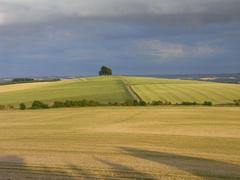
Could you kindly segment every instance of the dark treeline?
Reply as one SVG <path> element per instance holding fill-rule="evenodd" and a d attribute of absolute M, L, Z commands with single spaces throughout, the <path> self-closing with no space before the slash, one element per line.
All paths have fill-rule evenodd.
<path fill-rule="evenodd" d="M 27 82 L 31 82 L 35 80 L 36 79 L 30 78 L 15 78 L 10 82 L 14 83 Z"/>
<path fill-rule="evenodd" d="M 14 83 L 21 83 L 36 82 L 48 82 L 59 81 L 61 80 L 57 78 L 53 79 L 40 79 L 26 78 L 16 78 L 11 81 L 9 82 Z"/>
<path fill-rule="evenodd" d="M 240 99 L 236 100 L 233 101 L 235 105 L 236 105 L 240 106 Z"/>
<path fill-rule="evenodd" d="M 11 105 L 0 105 L 0 110 L 7 110 L 10 109 L 8 110 L 15 109 L 15 107 Z"/>
<path fill-rule="evenodd" d="M 198 105 L 211 106 L 213 105 L 213 103 L 209 101 L 205 101 L 205 102 L 202 103 L 204 104 L 200 104 L 196 102 L 182 102 L 180 105 L 192 106 L 193 105 Z M 180 104 L 176 104 L 178 105 Z"/>
<path fill-rule="evenodd" d="M 107 106 L 151 106 L 178 105 L 184 105 L 182 106 L 191 105 L 198 105 L 211 106 L 214 105 L 210 102 L 205 102 L 201 104 L 200 103 L 192 102 L 184 102 L 180 104 L 172 104 L 171 102 L 153 101 L 148 103 L 144 101 L 130 100 L 128 100 L 122 103 L 116 102 L 110 102 L 106 104 L 91 100 L 68 100 L 64 101 L 56 101 L 50 105 L 44 103 L 40 101 L 34 101 L 29 109 L 41 109 L 56 108 L 60 108 L 79 107 L 88 107 Z M 24 110 L 26 109 L 26 105 L 23 103 L 21 103 L 19 107 L 20 107 L 20 109 Z"/>
<path fill-rule="evenodd" d="M 14 79 L 10 80 L 12 81 L 0 83 L 0 85 L 4 85 L 17 84 L 27 83 L 42 82 L 51 82 L 60 81 L 60 79 L 42 79 L 44 80 L 39 79 L 25 78 L 16 78 Z"/>
<path fill-rule="evenodd" d="M 27 109 L 40 109 L 59 108 L 80 107 L 87 107 L 108 106 L 170 106 L 168 105 L 177 106 L 214 106 L 213 102 L 208 101 L 202 102 L 204 103 L 190 102 L 174 103 L 174 104 L 170 102 L 156 101 L 149 102 L 133 100 L 128 100 L 122 103 L 117 102 L 101 103 L 97 101 L 91 100 L 76 100 L 56 101 L 54 102 L 49 105 L 49 104 L 36 100 L 37 101 L 33 101 L 33 102 L 29 108 L 25 103 L 20 103 L 18 109 L 24 110 Z M 225 106 L 240 106 L 240 99 L 236 100 L 232 100 L 234 101 L 231 103 L 214 105 L 216 106 L 220 106 L 218 105 Z M 0 105 L 0 110 L 13 109 L 15 109 L 15 107 L 11 105 Z"/>

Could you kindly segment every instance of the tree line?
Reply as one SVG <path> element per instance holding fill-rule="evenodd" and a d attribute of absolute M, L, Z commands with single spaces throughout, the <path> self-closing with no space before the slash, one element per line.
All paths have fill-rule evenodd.
<path fill-rule="evenodd" d="M 39 109 L 58 108 L 78 107 L 88 107 L 107 106 L 151 106 L 178 105 L 185 105 L 183 106 L 190 105 L 198 105 L 211 106 L 214 105 L 210 102 L 205 102 L 201 104 L 200 103 L 192 102 L 183 102 L 179 104 L 172 104 L 171 102 L 155 101 L 149 102 L 133 100 L 128 100 L 124 102 L 121 103 L 117 102 L 101 103 L 97 101 L 91 100 L 68 100 L 64 101 L 56 101 L 51 104 L 51 105 L 44 103 L 40 101 L 34 101 L 29 109 Z M 27 109 L 27 106 L 23 103 L 22 102 L 19 106 L 20 109 L 23 110 Z"/>
<path fill-rule="evenodd" d="M 87 107 L 108 106 L 167 106 L 171 105 L 174 106 L 211 106 L 215 105 L 211 102 L 209 101 L 204 101 L 203 103 L 191 102 L 173 103 L 166 101 L 155 101 L 149 102 L 133 100 L 126 100 L 125 102 L 119 103 L 121 102 L 116 102 L 102 103 L 97 101 L 91 100 L 72 100 L 60 101 L 56 101 L 50 104 L 48 104 L 38 100 L 32 102 L 30 106 L 28 106 L 24 103 L 20 103 L 17 109 L 25 110 L 26 109 L 41 109 L 58 108 L 79 107 Z M 229 106 L 240 106 L 240 99 L 236 99 L 238 100 L 233 100 L 233 102 L 231 103 L 224 104 L 220 104 L 218 105 Z M 6 105 L 0 105 L 0 110 L 12 109 L 16 109 L 14 106 L 10 105 L 4 106 Z"/>

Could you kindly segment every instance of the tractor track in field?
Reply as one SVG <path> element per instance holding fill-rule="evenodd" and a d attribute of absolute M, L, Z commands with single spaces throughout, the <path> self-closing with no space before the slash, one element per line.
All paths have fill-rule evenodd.
<path fill-rule="evenodd" d="M 135 92 L 131 86 L 132 85 L 129 85 L 126 81 L 122 80 L 123 84 L 124 84 L 127 91 L 128 92 L 129 92 L 134 99 L 138 101 L 143 101 L 143 99 Z"/>

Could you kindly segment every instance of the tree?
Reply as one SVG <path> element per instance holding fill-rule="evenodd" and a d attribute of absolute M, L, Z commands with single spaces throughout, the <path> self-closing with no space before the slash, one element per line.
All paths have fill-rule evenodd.
<path fill-rule="evenodd" d="M 20 103 L 19 108 L 20 106 L 20 110 L 25 110 L 26 109 L 26 105 L 24 103 Z"/>
<path fill-rule="evenodd" d="M 105 66 L 102 66 L 100 71 L 99 72 L 100 77 L 101 76 L 112 75 L 112 69 L 109 68 Z"/>
<path fill-rule="evenodd" d="M 46 109 L 50 107 L 48 105 L 43 103 L 44 102 L 39 101 L 35 101 L 32 103 L 32 107 L 30 108 L 35 109 Z"/>
<path fill-rule="evenodd" d="M 212 106 L 213 104 L 213 103 L 209 101 L 205 101 L 203 104 L 203 105 L 208 106 Z"/>

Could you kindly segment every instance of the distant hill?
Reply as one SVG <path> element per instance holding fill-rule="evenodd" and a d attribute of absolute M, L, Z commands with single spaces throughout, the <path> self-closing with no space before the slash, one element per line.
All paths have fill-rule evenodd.
<path fill-rule="evenodd" d="M 152 77 L 157 77 L 172 78 L 176 79 L 176 78 L 180 79 L 189 80 L 197 80 L 213 82 L 229 83 L 240 84 L 240 73 L 234 73 L 230 74 L 191 74 L 173 75 L 149 75 Z"/>
<path fill-rule="evenodd" d="M 118 76 L 113 76 L 109 77 L 95 77 L 81 78 L 57 81 L 58 82 L 47 82 L 31 83 L 19 84 L 0 86 L 0 104 L 5 105 L 16 105 L 22 102 L 29 104 L 35 100 L 40 100 L 49 103 L 51 103 L 57 100 L 82 100 L 82 99 L 98 101 L 102 103 L 117 102 L 124 102 L 127 100 L 141 99 L 147 102 L 150 102 L 155 100 L 168 101 L 175 103 L 180 103 L 184 101 L 191 102 L 197 102 L 201 103 L 205 101 L 210 101 L 216 104 L 220 104 L 232 102 L 235 99 L 240 99 L 240 85 L 236 84 L 217 83 L 191 80 L 168 79 L 164 78 L 142 77 Z"/>

